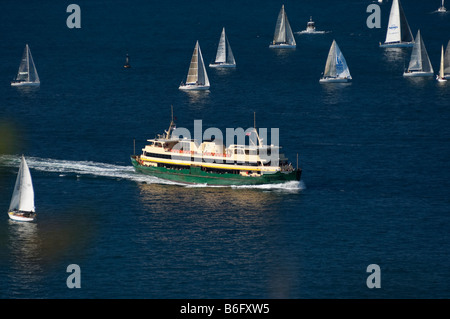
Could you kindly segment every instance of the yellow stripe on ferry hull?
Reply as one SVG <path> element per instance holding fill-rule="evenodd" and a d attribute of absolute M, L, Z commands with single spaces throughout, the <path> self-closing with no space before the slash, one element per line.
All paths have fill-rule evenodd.
<path fill-rule="evenodd" d="M 234 170 L 247 171 L 271 172 L 277 172 L 278 170 L 277 168 L 273 169 L 258 167 L 257 168 L 250 166 L 243 166 L 227 165 L 213 164 L 203 163 L 203 162 L 198 166 L 204 167 L 222 169 Z M 141 160 L 148 162 L 177 165 L 190 166 L 195 165 L 195 162 L 190 162 L 188 163 L 182 162 L 166 161 L 158 159 L 151 159 L 143 158 L 141 155 Z"/>

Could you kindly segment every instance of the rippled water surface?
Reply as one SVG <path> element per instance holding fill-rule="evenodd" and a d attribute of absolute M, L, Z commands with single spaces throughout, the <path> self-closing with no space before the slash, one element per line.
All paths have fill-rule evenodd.
<path fill-rule="evenodd" d="M 410 49 L 380 49 L 377 44 L 384 39 L 391 1 L 381 5 L 382 29 L 368 29 L 366 8 L 372 1 L 318 1 L 285 2 L 285 7 L 297 41 L 296 50 L 280 51 L 268 49 L 282 2 L 234 1 L 194 2 L 102 1 L 80 1 L 82 29 L 67 29 L 66 4 L 52 1 L 5 1 L 1 15 L 0 76 L 0 212 L 0 298 L 448 298 L 450 206 L 449 196 L 450 84 L 439 85 L 434 79 L 404 79 L 401 74 L 409 60 Z M 168 128 L 172 104 L 178 125 L 192 130 L 195 119 L 202 119 L 203 128 L 250 128 L 255 113 L 257 128 L 279 128 L 281 149 L 295 164 L 297 152 L 303 172 L 302 181 L 275 185 L 226 187 L 186 186 L 135 173 L 128 158 L 151 138 Z M 439 3 L 403 0 L 403 6 L 414 35 L 419 27 L 436 73 L 439 65 L 440 48 L 449 41 L 450 15 L 434 13 Z M 185 79 L 195 42 L 199 41 L 206 64 L 213 61 L 222 26 L 226 28 L 237 64 L 236 70 L 207 69 L 211 85 L 210 91 L 188 93 L 177 90 L 180 82 Z M 35 223 L 15 223 L 6 215 L 22 153 L 26 156 L 32 173 L 38 217 Z M 350 68 L 354 82 L 343 85 L 320 85 L 319 81 L 333 38 L 338 42 Z M 15 89 L 8 84 L 17 71 L 25 43 L 29 44 L 42 82 L 39 90 Z M 381 289 L 368 289 L 366 267 L 377 263 L 381 270 Z M 66 284 L 69 264 L 79 264 L 81 271 L 81 289 L 69 289 Z M 311 15 L 322 34 L 302 34 Z M 130 54 L 131 69 L 123 69 L 126 53 Z"/>

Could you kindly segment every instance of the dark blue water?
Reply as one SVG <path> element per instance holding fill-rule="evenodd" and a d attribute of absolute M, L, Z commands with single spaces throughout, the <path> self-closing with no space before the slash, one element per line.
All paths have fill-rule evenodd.
<path fill-rule="evenodd" d="M 296 34 L 297 48 L 289 52 L 268 49 L 282 2 L 238 1 L 76 1 L 81 8 L 81 30 L 66 27 L 68 1 L 2 1 L 0 55 L 0 193 L 0 287 L 1 298 L 445 298 L 449 297 L 450 187 L 450 83 L 441 86 L 433 79 L 403 79 L 403 66 L 409 61 L 410 49 L 380 49 L 377 44 L 384 41 L 391 1 L 382 5 L 382 29 L 368 29 L 366 8 L 372 1 L 289 1 L 284 3 L 294 33 L 305 29 L 311 14 L 318 30 L 330 32 L 318 35 Z M 203 119 L 203 128 L 251 128 L 255 111 L 258 128 L 280 128 L 280 142 L 286 155 L 295 162 L 297 152 L 303 172 L 302 183 L 258 187 L 187 187 L 135 174 L 129 162 L 135 138 L 138 154 L 147 140 L 168 128 L 172 104 L 178 125 L 191 129 L 195 119 Z M 439 67 L 440 47 L 450 39 L 450 14 L 435 14 L 440 1 L 404 1 L 403 6 L 414 35 L 419 27 L 436 73 Z M 185 79 L 195 42 L 199 40 L 206 64 L 212 61 L 224 25 L 237 62 L 236 70 L 207 70 L 211 83 L 210 91 L 192 95 L 178 90 L 179 83 Z M 33 178 L 38 216 L 36 223 L 20 224 L 10 221 L 6 215 L 22 152 L 27 157 Z M 319 80 L 333 38 L 339 44 L 355 81 L 347 85 L 319 85 Z M 13 89 L 8 83 L 16 73 L 25 44 L 29 44 L 42 82 L 38 90 Z M 66 267 L 77 263 L 81 269 L 81 289 L 68 289 Z M 377 263 L 381 270 L 381 288 L 368 289 L 366 267 Z M 123 69 L 126 53 L 130 54 L 132 69 Z"/>

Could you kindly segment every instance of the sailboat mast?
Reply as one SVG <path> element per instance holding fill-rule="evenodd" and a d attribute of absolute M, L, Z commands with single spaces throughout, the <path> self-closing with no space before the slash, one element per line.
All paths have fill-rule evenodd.
<path fill-rule="evenodd" d="M 228 57 L 227 50 L 227 40 L 225 31 L 225 27 L 223 27 L 223 32 L 222 30 L 224 37 L 224 47 L 225 63 L 227 60 L 227 55 Z"/>
<path fill-rule="evenodd" d="M 29 49 L 28 44 L 26 44 L 27 58 L 27 80 L 29 83 L 30 79 L 30 75 L 29 60 Z"/>
<path fill-rule="evenodd" d="M 19 211 L 21 207 L 21 205 L 22 207 L 25 199 L 24 196 L 24 190 L 23 186 L 25 179 L 25 165 L 24 161 L 25 161 L 24 157 L 22 154 L 21 164 L 22 168 L 21 170 L 21 174 L 20 179 L 21 177 L 21 182 L 19 196 Z"/>

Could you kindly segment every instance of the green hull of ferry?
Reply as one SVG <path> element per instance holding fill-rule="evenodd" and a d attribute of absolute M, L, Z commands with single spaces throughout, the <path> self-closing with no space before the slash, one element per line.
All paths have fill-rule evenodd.
<path fill-rule="evenodd" d="M 182 183 L 193 184 L 222 185 L 257 185 L 282 183 L 290 181 L 299 181 L 301 177 L 301 169 L 294 170 L 290 172 L 279 172 L 272 174 L 265 174 L 258 176 L 243 176 L 238 173 L 215 173 L 202 171 L 201 167 L 197 166 L 186 166 L 186 169 L 172 169 L 164 167 L 160 167 L 146 166 L 142 165 L 136 160 L 137 156 L 132 156 L 131 159 L 132 164 L 136 170 L 138 172 L 157 177 L 163 179 Z"/>

